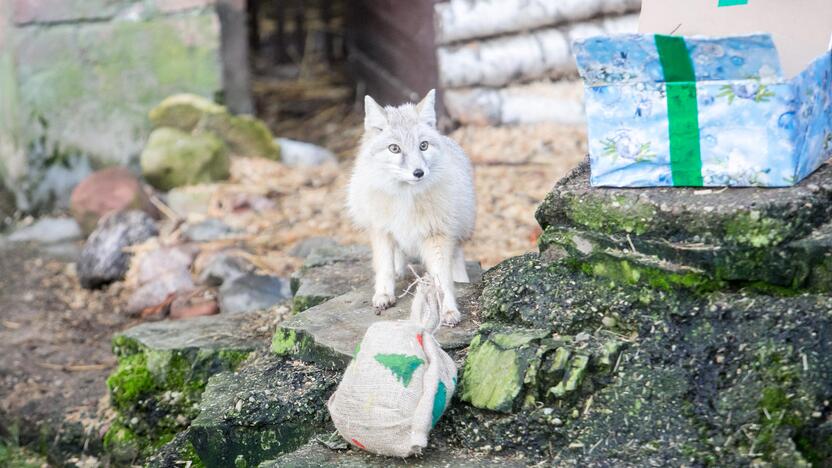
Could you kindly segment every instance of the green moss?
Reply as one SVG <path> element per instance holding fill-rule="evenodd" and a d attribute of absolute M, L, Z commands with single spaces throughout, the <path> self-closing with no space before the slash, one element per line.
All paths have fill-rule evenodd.
<path fill-rule="evenodd" d="M 672 272 L 653 267 L 637 265 L 627 260 L 621 260 L 610 257 L 606 258 L 601 257 L 601 259 L 595 259 L 589 262 L 578 262 L 582 271 L 592 275 L 607 278 L 623 284 L 637 285 L 641 284 L 657 290 L 669 291 L 681 287 L 703 293 L 716 290 L 721 287 L 721 283 L 702 273 L 692 272 Z"/>
<path fill-rule="evenodd" d="M 292 312 L 295 314 L 302 312 L 316 306 L 329 300 L 332 297 L 324 296 L 299 296 L 295 295 L 293 299 L 292 308 Z"/>
<path fill-rule="evenodd" d="M 221 350 L 218 354 L 218 359 L 229 369 L 235 369 L 244 361 L 249 357 L 250 353 L 249 351 L 231 350 Z"/>
<path fill-rule="evenodd" d="M 287 330 L 281 328 L 276 331 L 272 340 L 271 351 L 278 355 L 289 355 L 298 351 L 299 342 L 296 330 Z"/>
<path fill-rule="evenodd" d="M 604 200 L 593 198 L 570 198 L 567 215 L 572 221 L 591 230 L 606 233 L 628 233 L 641 235 L 648 231 L 655 213 L 655 209 L 648 205 L 639 203 L 622 196 L 618 196 L 611 200 Z"/>
<path fill-rule="evenodd" d="M 138 457 L 141 450 L 143 441 L 132 430 L 128 428 L 118 419 L 110 426 L 103 439 L 104 448 L 116 462 L 123 463 L 129 463 Z"/>
<path fill-rule="evenodd" d="M 117 369 L 109 376 L 107 382 L 113 404 L 119 414 L 108 433 L 107 439 L 115 457 L 127 456 L 134 452 L 142 456 L 148 455 L 169 441 L 197 415 L 199 402 L 210 376 L 223 371 L 234 370 L 249 356 L 249 351 L 229 349 L 223 350 L 201 349 L 161 350 L 150 349 L 123 335 L 117 335 L 113 341 L 113 348 L 119 362 Z"/>
<path fill-rule="evenodd" d="M 726 239 L 730 242 L 755 248 L 768 247 L 780 244 L 787 237 L 790 230 L 789 224 L 782 220 L 772 218 L 764 217 L 757 211 L 753 211 L 746 213 L 741 213 L 732 219 L 726 222 L 724 227 L 726 235 Z"/>
<path fill-rule="evenodd" d="M 107 385 L 110 390 L 114 406 L 119 409 L 128 409 L 141 397 L 159 389 L 147 365 L 147 356 L 143 353 L 139 353 L 120 358 L 118 366 L 114 373 L 107 378 Z"/>
<path fill-rule="evenodd" d="M 13 443 L 0 439 L 0 466 L 12 468 L 38 468 L 48 466 L 48 462 L 42 455 L 34 453 Z"/>

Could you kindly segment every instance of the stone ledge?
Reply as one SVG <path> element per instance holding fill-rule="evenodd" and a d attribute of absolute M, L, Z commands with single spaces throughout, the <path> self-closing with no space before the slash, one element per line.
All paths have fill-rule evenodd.
<path fill-rule="evenodd" d="M 691 188 L 649 188 L 645 189 L 595 188 L 589 186 L 589 162 L 585 162 L 556 185 L 538 209 L 536 216 L 538 221 L 544 229 L 550 226 L 570 226 L 599 233 L 667 240 L 671 242 L 704 243 L 716 246 L 729 245 L 758 248 L 771 247 L 805 236 L 832 217 L 832 165 L 826 164 L 795 187 L 778 189 L 756 188 L 697 189 Z"/>
<path fill-rule="evenodd" d="M 326 371 L 304 363 L 266 354 L 253 357 L 238 371 L 219 374 L 210 380 L 200 405 L 201 413 L 193 422 L 188 431 L 188 437 L 204 466 L 255 466 L 259 463 L 295 449 L 306 443 L 313 435 L 332 429 L 324 403 L 340 378 L 337 373 Z"/>
<path fill-rule="evenodd" d="M 279 355 L 294 355 L 301 359 L 332 369 L 344 369 L 349 364 L 356 346 L 360 341 L 371 324 L 383 320 L 403 320 L 409 318 L 412 295 L 401 298 L 397 304 L 378 315 L 371 303 L 372 289 L 366 287 L 347 293 L 311 308 L 280 325 L 273 338 L 272 351 Z M 435 336 L 444 349 L 456 349 L 464 347 L 470 342 L 477 330 L 478 324 L 472 313 L 477 310 L 479 288 L 471 284 L 457 284 L 458 300 L 463 319 L 460 324 L 452 328 L 443 326 Z"/>

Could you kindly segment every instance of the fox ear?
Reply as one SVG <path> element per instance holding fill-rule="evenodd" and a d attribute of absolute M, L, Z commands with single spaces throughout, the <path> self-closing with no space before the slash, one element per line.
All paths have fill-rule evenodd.
<path fill-rule="evenodd" d="M 366 94 L 365 99 L 365 117 L 364 124 L 366 130 L 382 130 L 387 124 L 387 118 L 384 110 L 373 98 Z"/>
<path fill-rule="evenodd" d="M 435 98 L 435 90 L 431 89 L 421 101 L 417 104 L 416 108 L 420 121 L 430 126 L 435 127 L 436 125 Z"/>

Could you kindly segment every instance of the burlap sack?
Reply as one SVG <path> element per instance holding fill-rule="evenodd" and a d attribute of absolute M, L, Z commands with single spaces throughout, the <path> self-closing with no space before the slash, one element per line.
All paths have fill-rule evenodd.
<path fill-rule="evenodd" d="M 378 322 L 369 327 L 328 406 L 331 417 L 340 435 L 353 445 L 375 454 L 402 457 L 418 454 L 427 445 L 428 435 L 449 404 L 455 390 L 457 371 L 455 363 L 441 348 L 433 335 L 440 323 L 439 312 L 442 301 L 433 281 L 421 280 L 413 302 L 410 320 Z"/>

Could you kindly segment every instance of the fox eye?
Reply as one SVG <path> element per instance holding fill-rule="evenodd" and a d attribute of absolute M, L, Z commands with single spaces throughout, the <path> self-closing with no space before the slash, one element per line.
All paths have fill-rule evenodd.
<path fill-rule="evenodd" d="M 397 145 L 396 144 L 392 144 L 388 146 L 388 149 L 391 153 L 398 154 L 401 152 L 401 148 Z"/>
<path fill-rule="evenodd" d="M 428 149 L 429 145 L 430 144 L 426 141 L 422 141 L 419 147 L 421 151 L 425 151 Z"/>

